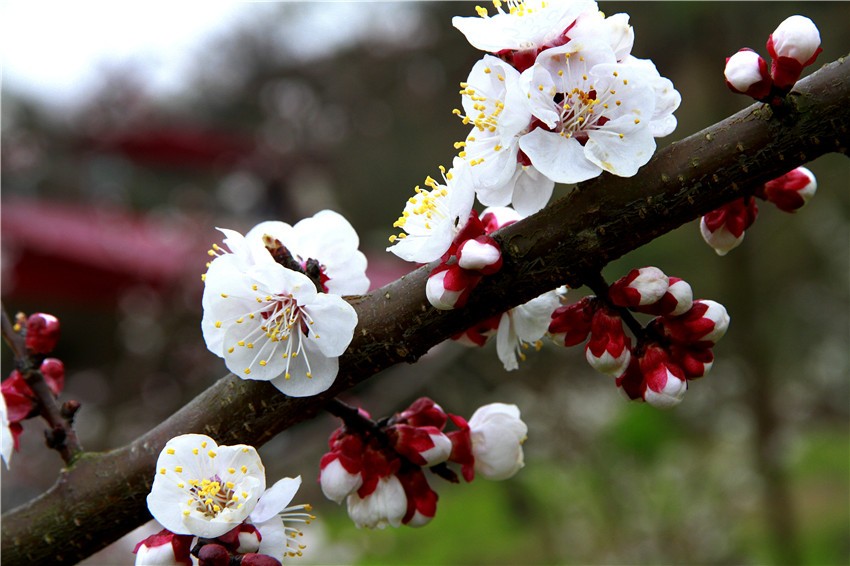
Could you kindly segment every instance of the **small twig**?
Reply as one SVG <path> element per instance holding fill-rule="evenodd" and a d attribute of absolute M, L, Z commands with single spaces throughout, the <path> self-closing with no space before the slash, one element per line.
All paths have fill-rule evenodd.
<path fill-rule="evenodd" d="M 23 336 L 14 330 L 14 326 L 8 316 L 4 307 L 0 304 L 0 309 L 2 312 L 2 334 L 3 338 L 12 350 L 13 356 L 16 361 L 26 359 L 26 353 L 25 342 Z"/>
<path fill-rule="evenodd" d="M 3 337 L 12 350 L 15 360 L 15 364 L 29 387 L 35 395 L 35 402 L 39 412 L 48 424 L 50 428 L 44 431 L 48 447 L 58 451 L 64 462 L 69 465 L 82 453 L 83 449 L 79 442 L 72 423 L 74 414 L 78 408 L 79 404 L 72 410 L 66 411 L 69 416 L 65 417 L 62 409 L 32 357 L 27 354 L 24 338 L 20 333 L 16 332 L 4 308 L 0 307 L 2 314 L 2 331 Z"/>
<path fill-rule="evenodd" d="M 647 332 L 643 325 L 636 319 L 628 308 L 618 306 L 612 303 L 609 297 L 608 292 L 609 286 L 600 273 L 593 273 L 582 277 L 583 283 L 590 288 L 603 303 L 608 307 L 616 311 L 620 317 L 626 324 L 640 343 L 647 337 Z"/>
<path fill-rule="evenodd" d="M 326 411 L 342 420 L 346 426 L 355 431 L 368 433 L 377 436 L 383 435 L 380 424 L 364 416 L 360 412 L 357 408 L 347 404 L 336 398 L 332 398 L 326 403 L 324 407 Z"/>
<path fill-rule="evenodd" d="M 321 280 L 321 268 L 318 261 L 311 258 L 307 260 L 304 267 L 279 240 L 274 240 L 275 247 L 269 247 L 267 244 L 267 248 L 276 262 L 286 268 L 304 274 L 312 281 L 318 292 L 322 293 L 324 290 Z"/>

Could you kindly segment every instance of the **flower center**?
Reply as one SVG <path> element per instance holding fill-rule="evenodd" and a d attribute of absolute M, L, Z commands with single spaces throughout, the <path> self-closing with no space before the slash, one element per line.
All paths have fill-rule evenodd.
<path fill-rule="evenodd" d="M 259 313 L 266 322 L 259 328 L 274 345 L 273 356 L 277 350 L 277 343 L 284 343 L 283 350 L 281 357 L 287 361 L 284 374 L 285 379 L 291 379 L 290 368 L 291 360 L 302 355 L 307 367 L 306 376 L 311 379 L 312 375 L 310 365 L 304 346 L 304 339 L 310 334 L 310 326 L 314 324 L 314 321 L 307 311 L 300 307 L 290 293 L 285 295 L 267 296 L 262 299 L 270 303 Z M 267 360 L 260 360 L 260 365 L 265 365 Z M 318 339 L 318 335 L 314 333 L 314 337 Z"/>
<path fill-rule="evenodd" d="M 235 484 L 231 482 L 222 483 L 218 475 L 212 478 L 200 480 L 194 479 L 187 480 L 190 487 L 189 492 L 191 496 L 187 503 L 191 507 L 208 518 L 212 519 L 218 516 L 224 509 L 233 508 L 241 506 L 240 497 L 234 493 Z"/>

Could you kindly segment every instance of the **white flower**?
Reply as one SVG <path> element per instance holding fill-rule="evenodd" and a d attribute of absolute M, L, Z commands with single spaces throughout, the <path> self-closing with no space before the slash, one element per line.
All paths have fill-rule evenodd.
<path fill-rule="evenodd" d="M 588 10 L 597 11 L 595 2 L 583 0 L 506 0 L 507 12 L 502 8 L 503 2 L 496 0 L 494 3 L 497 13 L 491 17 L 483 7 L 475 7 L 479 17 L 454 17 L 452 21 L 454 27 L 463 33 L 471 45 L 481 50 L 496 53 L 505 49 L 523 51 L 539 49 L 559 40 L 580 14 Z"/>
<path fill-rule="evenodd" d="M 556 182 L 576 183 L 598 176 L 603 170 L 621 176 L 631 176 L 650 159 L 656 147 L 650 123 L 654 116 L 656 95 L 651 81 L 647 79 L 647 72 L 632 65 L 618 64 L 610 46 L 596 42 L 572 41 L 563 46 L 546 50 L 539 55 L 536 64 L 524 72 L 521 78 L 534 115 L 548 127 L 539 127 L 520 138 L 520 147 L 539 171 Z"/>
<path fill-rule="evenodd" d="M 267 260 L 257 249 L 265 249 L 261 242 L 242 238 L 238 233 L 230 232 L 226 243 L 235 253 L 221 255 L 212 261 L 205 278 L 202 329 L 208 349 L 223 358 L 230 371 L 245 379 L 268 380 L 285 394 L 297 397 L 316 395 L 331 386 L 338 372 L 338 360 L 352 339 L 357 317 L 353 307 L 339 296 L 318 292 L 308 276 L 277 264 L 266 250 Z"/>
<path fill-rule="evenodd" d="M 453 112 L 463 119 L 464 124 L 472 124 L 473 128 L 464 142 L 457 143 L 456 147 L 463 148 L 459 155 L 473 166 L 472 181 L 476 191 L 487 197 L 487 193 L 502 186 L 513 176 L 517 166 L 518 136 L 527 130 L 531 121 L 531 114 L 522 97 L 518 82 L 520 75 L 516 68 L 495 57 L 486 54 L 472 69 L 466 82 L 461 83 L 463 113 L 457 109 Z"/>
<path fill-rule="evenodd" d="M 384 528 L 388 525 L 395 527 L 399 526 L 407 511 L 407 498 L 402 484 L 394 474 L 379 479 L 375 490 L 364 498 L 360 497 L 357 492 L 350 494 L 347 499 L 348 514 L 358 528 Z"/>
<path fill-rule="evenodd" d="M 470 430 L 475 472 L 485 478 L 492 480 L 502 480 L 512 477 L 524 464 L 522 445 L 527 436 L 527 426 L 520 418 L 520 412 L 517 406 L 500 403 L 494 403 L 478 408 L 468 422 Z"/>
<path fill-rule="evenodd" d="M 315 517 L 309 513 L 312 507 L 308 504 L 290 506 L 291 501 L 301 485 L 301 477 L 292 478 L 283 478 L 263 493 L 248 520 L 256 527 L 261 536 L 258 549 L 252 552 L 271 556 L 282 562 L 285 556 L 301 556 L 305 546 L 301 544 L 299 538 L 303 533 L 300 529 L 291 524 L 309 524 Z"/>
<path fill-rule="evenodd" d="M 394 227 L 402 228 L 404 232 L 390 237 L 391 246 L 386 249 L 406 261 L 421 263 L 428 263 L 439 258 L 448 250 L 457 234 L 467 222 L 473 206 L 474 194 L 470 179 L 469 166 L 456 157 L 452 169 L 446 172 L 442 168 L 445 184 L 440 184 L 429 176 L 424 183 L 429 189 L 416 188 L 416 195 L 408 199 L 401 217 L 394 223 Z"/>
<path fill-rule="evenodd" d="M 147 502 L 149 511 L 162 526 L 175 534 L 189 534 L 206 538 L 213 538 L 223 535 L 244 521 L 254 509 L 266 485 L 264 467 L 255 449 L 247 445 L 219 446 L 211 437 L 195 434 L 177 436 L 167 442 L 157 461 L 155 477 Z"/>
<path fill-rule="evenodd" d="M 321 269 L 324 291 L 339 295 L 351 295 L 362 294 L 368 291 L 369 281 L 366 275 L 367 259 L 359 249 L 359 238 L 355 230 L 343 216 L 331 210 L 323 210 L 309 218 L 303 219 L 293 226 L 280 221 L 269 221 L 258 224 L 244 236 L 249 241 L 257 240 L 265 244 L 270 238 L 278 240 L 305 269 L 308 259 L 313 259 L 319 262 Z"/>
<path fill-rule="evenodd" d="M 547 331 L 551 320 L 551 315 L 560 304 L 558 291 L 554 290 L 546 293 L 522 305 L 516 307 L 501 315 L 496 338 L 498 356 L 507 371 L 518 369 L 517 355 L 521 360 L 525 360 L 526 356 L 523 350 L 528 348 L 531 343 L 539 350 L 542 345 L 541 339 Z"/>
<path fill-rule="evenodd" d="M 0 393 L 0 455 L 8 470 L 9 469 L 10 461 L 14 446 L 14 439 L 10 427 L 5 397 Z"/>

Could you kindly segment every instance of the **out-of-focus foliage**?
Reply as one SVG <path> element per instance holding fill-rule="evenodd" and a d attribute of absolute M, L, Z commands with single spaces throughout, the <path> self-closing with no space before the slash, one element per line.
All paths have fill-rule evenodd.
<path fill-rule="evenodd" d="M 347 396 L 376 415 L 390 413 L 422 394 L 431 395 L 449 411 L 467 415 L 490 400 L 517 402 L 530 426 L 526 469 L 502 484 L 436 485 L 442 496 L 436 520 L 422 530 L 355 531 L 347 517 L 308 481 L 304 493 L 319 515 L 303 562 L 378 564 L 709 563 L 846 563 L 850 558 L 849 327 L 850 167 L 845 156 L 829 155 L 810 164 L 820 183 L 816 199 L 794 216 L 765 205 L 742 246 L 721 259 L 702 242 L 694 222 L 607 266 L 611 281 L 637 266 L 654 265 L 693 284 L 695 295 L 725 303 L 733 320 L 711 375 L 693 385 L 681 406 L 668 413 L 623 401 L 612 383 L 589 370 L 580 349 L 545 348 L 512 374 L 504 373 L 492 347 L 472 351 L 455 344 L 441 345 L 415 366 L 392 368 Z M 338 24 L 369 22 L 343 38 L 309 33 L 317 21 L 337 14 L 333 4 L 250 4 L 249 17 L 202 49 L 181 93 L 166 99 L 153 96 L 131 67 L 109 69 L 97 94 L 83 106 L 57 115 L 12 92 L 3 92 L 3 199 L 109 207 L 154 221 L 199 250 L 183 274 L 157 286 L 63 260 L 67 251 L 17 247 L 3 222 L 3 298 L 6 309 L 52 312 L 62 319 L 63 335 L 57 354 L 67 367 L 67 396 L 83 402 L 77 425 L 85 449 L 106 450 L 137 437 L 226 372 L 219 359 L 205 351 L 199 328 L 204 246 L 220 239 L 213 226 L 245 229 L 266 218 L 294 221 L 327 206 L 345 214 L 359 231 L 376 280 L 389 280 L 408 269 L 383 252 L 392 225 L 413 187 L 453 158 L 452 143 L 467 133 L 450 111 L 460 102 L 457 87 L 479 56 L 450 25 L 450 16 L 475 14 L 469 3 L 356 4 Z M 789 14 L 806 14 L 821 27 L 824 63 L 847 54 L 845 3 L 600 3 L 606 13 L 628 12 L 636 31 L 635 56 L 651 58 L 683 95 L 677 131 L 660 145 L 693 133 L 750 103 L 728 91 L 722 77 L 724 58 L 745 45 L 761 50 L 769 32 Z M 270 477 L 318 474 L 318 460 L 335 422 L 327 415 L 287 432 L 260 449 Z M 7 509 L 37 495 L 52 483 L 61 463 L 41 445 L 39 423 L 30 421 L 22 438 L 23 449 L 3 478 L 3 504 Z M 83 272 L 121 284 L 115 293 L 73 294 L 98 282 L 77 279 Z M 14 280 L 23 273 L 50 284 L 34 295 Z M 91 564 L 123 561 L 126 544 L 92 559 Z"/>

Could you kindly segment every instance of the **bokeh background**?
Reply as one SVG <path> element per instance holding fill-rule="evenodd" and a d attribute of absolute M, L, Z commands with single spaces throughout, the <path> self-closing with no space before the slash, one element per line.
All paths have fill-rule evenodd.
<path fill-rule="evenodd" d="M 459 105 L 458 87 L 479 55 L 450 24 L 452 15 L 474 15 L 471 3 L 308 3 L 196 4 L 191 11 L 164 3 L 99 5 L 82 1 L 70 12 L 44 7 L 36 19 L 25 17 L 5 4 L 5 77 L 2 96 L 2 299 L 7 311 L 50 311 L 62 320 L 63 336 L 57 352 L 68 370 L 65 398 L 82 401 L 77 428 L 86 450 L 107 450 L 133 440 L 226 373 L 222 362 L 205 349 L 199 328 L 201 284 L 208 245 L 221 239 L 214 226 L 246 230 L 262 219 L 296 221 L 326 207 L 343 213 L 360 233 L 374 289 L 411 269 L 383 249 L 412 186 L 450 162 L 465 129 L 450 111 Z M 441 496 L 437 518 L 424 529 L 356 530 L 342 508 L 323 499 L 315 480 L 334 420 L 326 415 L 287 431 L 260 449 L 271 479 L 300 474 L 306 481 L 297 499 L 312 502 L 320 519 L 307 528 L 308 550 L 296 563 L 381 564 L 848 564 L 850 555 L 850 167 L 846 156 L 828 155 L 809 164 L 819 180 L 819 194 L 803 211 L 789 216 L 766 204 L 742 246 L 721 259 L 701 240 L 696 223 L 690 223 L 605 268 L 610 281 L 641 265 L 655 265 L 692 283 L 696 295 L 721 301 L 732 315 L 731 329 L 717 348 L 714 372 L 692 386 L 681 406 L 667 413 L 624 401 L 612 383 L 587 367 L 581 349 L 548 346 L 513 373 L 504 372 L 491 344 L 481 350 L 443 343 L 415 365 L 389 369 L 344 397 L 377 415 L 390 414 L 422 395 L 434 396 L 448 411 L 466 415 L 492 400 L 517 403 L 530 427 L 525 468 L 510 482 L 455 485 L 433 480 Z M 749 104 L 726 89 L 722 75 L 724 58 L 745 45 L 761 50 L 768 35 L 782 19 L 797 12 L 811 17 L 822 30 L 822 64 L 849 53 L 850 3 L 601 2 L 605 13 L 628 12 L 637 34 L 633 54 L 652 59 L 683 95 L 677 131 L 660 145 L 697 131 Z M 22 504 L 51 485 L 62 463 L 43 447 L 40 422 L 29 421 L 10 471 L 2 470 L 2 508 Z M 51 63 L 52 56 L 78 42 L 103 46 L 80 75 Z M 27 55 L 63 81 L 46 91 L 14 75 Z M 89 564 L 131 563 L 130 547 L 144 536 L 138 533 L 88 560 Z M 121 32 L 140 13 L 139 26 L 166 48 L 137 52 Z M 8 350 L 3 349 L 3 376 L 11 370 Z M 55 35 L 57 17 L 70 32 Z"/>

